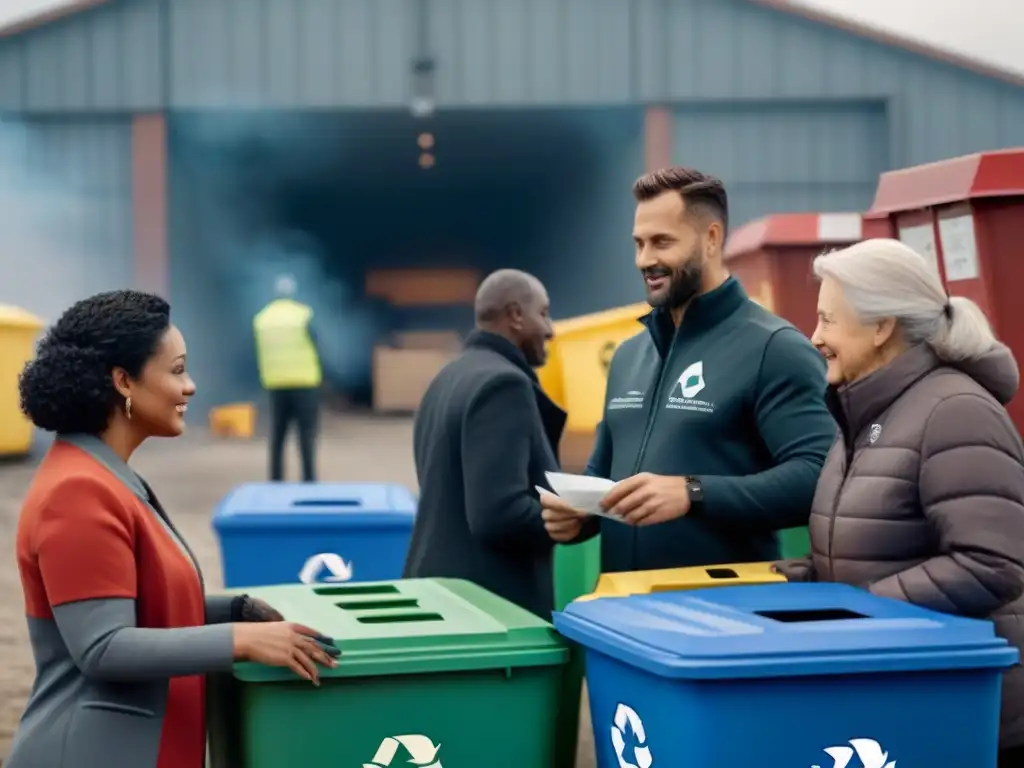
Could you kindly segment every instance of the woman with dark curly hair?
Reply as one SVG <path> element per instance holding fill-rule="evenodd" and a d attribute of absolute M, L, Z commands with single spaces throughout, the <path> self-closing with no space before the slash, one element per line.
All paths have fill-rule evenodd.
<path fill-rule="evenodd" d="M 170 306 L 158 296 L 132 291 L 116 291 L 91 297 L 72 306 L 47 333 L 20 380 L 22 408 L 37 427 L 56 434 L 56 440 L 39 467 L 23 504 L 17 535 L 17 553 L 37 674 L 5 768 L 202 768 L 205 760 L 205 673 L 230 670 L 235 659 L 291 668 L 297 675 L 318 684 L 318 665 L 334 666 L 332 642 L 307 627 L 289 623 L 265 603 L 244 597 L 206 596 L 197 562 L 148 485 L 127 464 L 134 450 L 148 437 L 175 437 L 184 431 L 184 414 L 195 387 L 186 369 L 185 341 L 170 321 Z"/>

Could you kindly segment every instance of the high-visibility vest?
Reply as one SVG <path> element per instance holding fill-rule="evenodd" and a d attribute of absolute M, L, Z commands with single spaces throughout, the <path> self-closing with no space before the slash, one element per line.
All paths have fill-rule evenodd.
<path fill-rule="evenodd" d="M 313 312 L 309 307 L 290 299 L 278 299 L 270 303 L 256 315 L 253 322 L 258 364 L 262 386 L 267 389 L 302 388 L 318 387 L 321 383 L 322 375 L 320 361 L 308 328 Z"/>

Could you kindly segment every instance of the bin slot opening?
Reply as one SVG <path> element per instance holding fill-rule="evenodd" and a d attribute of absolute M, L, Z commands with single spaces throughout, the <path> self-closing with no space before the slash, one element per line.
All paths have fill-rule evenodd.
<path fill-rule="evenodd" d="M 419 600 L 414 598 L 398 598 L 398 599 L 344 601 L 334 603 L 339 609 L 352 611 L 367 610 L 402 609 L 419 609 Z"/>
<path fill-rule="evenodd" d="M 731 579 L 738 578 L 738 575 L 736 571 L 730 568 L 725 568 L 719 567 L 717 568 L 709 568 L 705 569 L 709 578 L 714 579 Z"/>
<path fill-rule="evenodd" d="M 434 613 L 408 613 L 404 614 L 381 615 L 371 616 L 361 616 L 356 619 L 361 623 L 368 624 L 390 624 L 441 621 L 443 618 L 440 614 Z"/>
<path fill-rule="evenodd" d="M 379 595 L 398 594 L 399 591 L 396 586 L 388 584 L 381 585 L 349 585 L 327 586 L 315 587 L 313 590 L 315 594 L 325 596 L 348 596 Z"/>
<path fill-rule="evenodd" d="M 776 621 L 786 623 L 803 623 L 870 618 L 869 616 L 845 609 L 837 608 L 823 608 L 821 609 L 767 610 L 753 612 L 757 615 Z"/>
<path fill-rule="evenodd" d="M 301 499 L 292 501 L 292 506 L 297 507 L 347 507 L 349 508 L 362 506 L 361 501 L 354 499 Z"/>

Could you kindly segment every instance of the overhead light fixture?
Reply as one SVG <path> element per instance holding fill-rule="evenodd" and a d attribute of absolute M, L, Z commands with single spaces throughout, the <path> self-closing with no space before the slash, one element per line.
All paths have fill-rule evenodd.
<path fill-rule="evenodd" d="M 424 152 L 420 155 L 419 164 L 422 169 L 426 170 L 434 167 L 435 163 L 435 159 L 434 155 L 428 152 Z"/>
<path fill-rule="evenodd" d="M 410 105 L 410 111 L 413 117 L 420 119 L 430 118 L 434 113 L 435 107 L 433 99 L 426 96 L 415 96 Z"/>
<path fill-rule="evenodd" d="M 419 148 L 424 151 L 430 150 L 434 147 L 435 141 L 433 134 L 427 132 L 419 134 L 417 141 Z"/>
<path fill-rule="evenodd" d="M 434 77 L 436 66 L 434 59 L 428 55 L 422 55 L 413 62 L 412 71 L 413 76 L 412 91 L 413 95 L 410 104 L 410 110 L 413 116 L 420 119 L 431 117 L 435 110 L 435 86 Z"/>

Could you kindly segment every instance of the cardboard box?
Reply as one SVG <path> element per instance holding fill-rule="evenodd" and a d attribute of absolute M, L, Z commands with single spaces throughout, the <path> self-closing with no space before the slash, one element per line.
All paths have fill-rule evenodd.
<path fill-rule="evenodd" d="M 394 346 L 399 349 L 436 350 L 458 350 L 462 348 L 462 336 L 456 331 L 408 331 L 394 334 Z"/>
<path fill-rule="evenodd" d="M 401 349 L 388 346 L 376 346 L 373 355 L 373 411 L 380 413 L 408 413 L 416 411 L 428 386 L 440 370 L 449 362 L 458 356 L 459 350 L 427 349 Z"/>
<path fill-rule="evenodd" d="M 480 273 L 471 269 L 379 269 L 366 272 L 366 296 L 381 299 L 397 307 L 410 307 L 456 305 L 472 305 L 481 279 Z"/>

